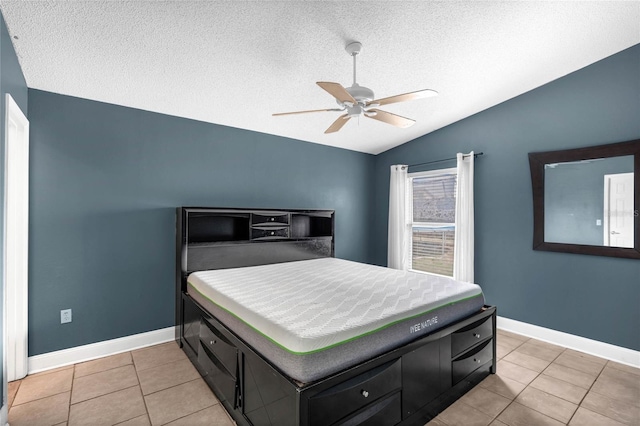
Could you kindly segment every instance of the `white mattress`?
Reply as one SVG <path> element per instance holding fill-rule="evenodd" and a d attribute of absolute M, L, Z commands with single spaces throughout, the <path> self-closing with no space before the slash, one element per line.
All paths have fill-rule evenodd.
<path fill-rule="evenodd" d="M 482 292 L 478 285 L 456 281 L 451 278 L 435 275 L 402 271 L 332 258 L 317 259 L 242 268 L 195 272 L 188 277 L 189 293 L 194 289 L 203 297 L 240 320 L 278 346 L 293 354 L 300 355 L 322 351 L 381 330 L 403 321 L 426 314 L 448 305 L 481 296 Z M 417 323 L 407 333 L 423 328 L 437 327 L 438 316 L 430 320 Z"/>

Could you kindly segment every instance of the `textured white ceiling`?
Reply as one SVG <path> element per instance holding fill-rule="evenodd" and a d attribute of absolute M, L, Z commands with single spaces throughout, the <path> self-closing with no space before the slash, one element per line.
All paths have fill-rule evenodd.
<path fill-rule="evenodd" d="M 1 8 L 22 67 L 28 87 L 375 154 L 428 133 L 542 85 L 640 42 L 640 2 L 470 1 L 330 1 L 21 1 L 0 0 Z M 358 82 L 374 90 L 378 98 L 428 88 L 437 90 L 441 96 L 386 106 L 381 109 L 418 120 L 412 128 L 401 129 L 370 119 L 351 120 L 339 133 L 327 135 L 322 133 L 340 114 L 331 112 L 272 118 L 271 113 L 337 107 L 332 97 L 315 85 L 315 81 L 334 81 L 349 87 L 352 77 L 352 63 L 343 46 L 354 39 L 365 45 L 358 59 Z"/>

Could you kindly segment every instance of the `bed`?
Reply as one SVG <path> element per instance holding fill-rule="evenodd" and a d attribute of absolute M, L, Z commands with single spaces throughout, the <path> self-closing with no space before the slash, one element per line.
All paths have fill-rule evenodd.
<path fill-rule="evenodd" d="M 176 256 L 176 339 L 238 425 L 423 425 L 489 374 L 495 372 L 495 307 L 486 306 L 480 286 L 441 276 L 394 270 L 334 258 L 334 212 L 329 210 L 283 210 L 192 208 L 177 209 Z"/>

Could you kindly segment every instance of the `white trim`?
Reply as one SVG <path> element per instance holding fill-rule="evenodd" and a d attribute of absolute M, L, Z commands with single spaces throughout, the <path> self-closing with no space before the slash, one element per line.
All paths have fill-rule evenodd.
<path fill-rule="evenodd" d="M 575 350 L 635 367 L 640 369 L 640 351 L 638 351 L 590 339 L 522 322 L 498 316 L 497 319 L 497 328 L 557 345 Z"/>
<path fill-rule="evenodd" d="M 409 173 L 406 176 L 410 179 L 416 178 L 433 176 L 448 175 L 457 175 L 457 170 L 456 166 L 451 168 L 435 169 L 433 170 L 417 172 Z"/>
<path fill-rule="evenodd" d="M 430 272 L 413 269 L 409 269 L 410 272 L 423 274 L 428 275 L 432 275 L 447 278 L 453 278 L 450 276 L 444 275 L 433 272 Z"/>
<path fill-rule="evenodd" d="M 169 327 L 162 329 L 72 348 L 29 357 L 29 375 L 39 372 L 115 354 L 171 341 L 175 339 L 175 327 Z M 497 316 L 497 328 L 543 341 L 576 350 L 624 364 L 640 368 L 640 352 L 630 349 L 526 323 L 499 316 Z"/>
<path fill-rule="evenodd" d="M 23 378 L 27 373 L 28 341 L 28 227 L 29 207 L 29 121 L 8 92 L 5 97 L 5 132 L 4 136 L 5 170 L 3 209 L 3 252 L 2 295 L 4 326 L 3 331 L 4 341 L 2 357 L 3 381 L 11 381 Z M 6 389 L 5 382 L 2 389 Z"/>
<path fill-rule="evenodd" d="M 604 175 L 604 196 L 603 233 L 603 246 L 610 246 L 610 236 L 609 232 L 610 220 L 609 218 L 610 214 L 610 191 L 611 175 Z"/>
<path fill-rule="evenodd" d="M 152 331 L 114 339 L 66 349 L 29 357 L 28 361 L 29 365 L 29 374 L 33 374 L 38 372 L 73 364 L 137 349 L 171 341 L 175 339 L 175 327 L 169 327 Z"/>
<path fill-rule="evenodd" d="M 3 404 L 0 410 L 0 425 L 4 425 L 9 426 L 8 419 L 8 407 L 6 403 L 4 406 Z"/>
<path fill-rule="evenodd" d="M 611 233 L 610 235 L 611 219 L 611 184 L 613 179 L 625 176 L 634 176 L 634 172 L 626 173 L 604 174 L 604 204 L 603 227 L 603 246 L 611 246 Z M 632 188 L 631 199 L 632 209 L 631 213 L 633 219 L 633 190 Z M 633 248 L 633 235 L 631 235 L 631 246 L 627 245 L 626 247 Z M 633 228 L 631 230 L 633 234 Z M 632 179 L 633 184 L 633 178 Z"/>

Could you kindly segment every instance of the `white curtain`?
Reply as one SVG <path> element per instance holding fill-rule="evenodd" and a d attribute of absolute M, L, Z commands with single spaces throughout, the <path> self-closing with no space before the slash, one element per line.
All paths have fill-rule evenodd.
<path fill-rule="evenodd" d="M 408 263 L 409 241 L 407 221 L 407 215 L 409 212 L 407 205 L 408 201 L 407 192 L 407 172 L 408 166 L 404 165 L 391 165 L 390 182 L 389 205 L 388 240 L 388 259 L 387 266 L 394 269 L 407 270 L 409 266 Z"/>
<path fill-rule="evenodd" d="M 455 234 L 454 265 L 453 278 L 460 281 L 470 282 L 474 283 L 474 151 L 468 154 L 457 153 L 457 190 L 455 216 L 456 227 Z"/>

